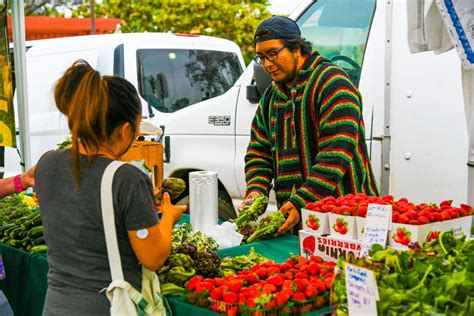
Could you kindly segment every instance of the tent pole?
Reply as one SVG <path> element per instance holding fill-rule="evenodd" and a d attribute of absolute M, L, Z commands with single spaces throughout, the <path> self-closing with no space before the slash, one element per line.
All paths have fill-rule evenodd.
<path fill-rule="evenodd" d="M 31 161 L 29 137 L 30 133 L 29 125 L 28 92 L 26 82 L 27 75 L 26 74 L 26 56 L 25 33 L 24 2 L 23 0 L 14 0 L 11 2 L 12 14 L 13 40 L 14 48 L 14 57 L 17 99 L 18 118 L 20 141 L 21 165 L 23 171 L 30 167 L 31 167 Z"/>

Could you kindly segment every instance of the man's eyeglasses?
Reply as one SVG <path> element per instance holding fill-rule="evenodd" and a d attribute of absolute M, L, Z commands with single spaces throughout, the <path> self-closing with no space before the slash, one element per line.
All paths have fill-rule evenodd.
<path fill-rule="evenodd" d="M 266 54 L 260 55 L 257 54 L 253 59 L 257 64 L 262 64 L 265 59 L 269 61 L 275 61 L 278 57 L 278 53 L 283 50 L 287 46 L 283 46 Z"/>

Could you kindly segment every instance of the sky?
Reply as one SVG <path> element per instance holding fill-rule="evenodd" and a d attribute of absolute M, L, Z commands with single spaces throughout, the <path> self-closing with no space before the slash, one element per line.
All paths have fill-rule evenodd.
<path fill-rule="evenodd" d="M 300 2 L 301 4 L 301 0 L 269 0 L 270 5 L 266 8 L 273 14 L 278 15 L 288 15 L 297 7 Z"/>

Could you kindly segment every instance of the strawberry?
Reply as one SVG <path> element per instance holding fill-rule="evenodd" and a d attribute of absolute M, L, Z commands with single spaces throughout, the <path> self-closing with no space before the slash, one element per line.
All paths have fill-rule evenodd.
<path fill-rule="evenodd" d="M 315 280 L 310 282 L 308 286 L 308 288 L 314 288 L 319 294 L 323 294 L 326 290 L 326 286 L 325 281 L 323 281 L 319 279 L 320 280 Z M 329 278 L 324 278 L 324 280 L 331 280 L 332 282 L 333 277 L 327 277 Z"/>
<path fill-rule="evenodd" d="M 450 208 L 445 211 L 448 211 L 452 219 L 453 217 L 453 219 L 456 218 L 460 217 L 459 215 L 459 211 L 455 208 Z"/>
<path fill-rule="evenodd" d="M 258 276 L 260 279 L 268 277 L 267 276 L 267 269 L 263 267 L 259 268 L 259 269 L 255 271 Z"/>
<path fill-rule="evenodd" d="M 203 294 L 212 292 L 213 288 L 214 288 L 212 283 L 207 281 L 200 281 L 202 282 L 198 282 L 195 287 L 195 292 L 199 294 Z"/>
<path fill-rule="evenodd" d="M 259 278 L 257 274 L 255 272 L 249 273 L 251 274 L 246 275 L 244 279 L 247 284 L 250 285 L 259 282 Z"/>
<path fill-rule="evenodd" d="M 302 292 L 297 292 L 292 295 L 292 300 L 299 301 L 305 301 L 307 300 L 306 295 Z"/>
<path fill-rule="evenodd" d="M 434 217 L 436 222 L 442 221 L 443 219 L 441 213 L 432 213 Z"/>
<path fill-rule="evenodd" d="M 276 306 L 282 306 L 286 304 L 290 298 L 293 293 L 292 291 L 282 291 L 276 293 L 274 299 L 275 297 Z"/>
<path fill-rule="evenodd" d="M 304 293 L 308 299 L 314 298 L 314 297 L 318 296 L 318 290 L 314 287 L 307 287 L 304 291 Z"/>
<path fill-rule="evenodd" d="M 392 222 L 396 222 L 394 223 L 398 222 L 398 220 L 400 216 L 401 215 L 397 212 L 393 212 L 392 215 Z"/>
<path fill-rule="evenodd" d="M 401 215 L 398 220 L 399 223 L 404 224 L 408 224 L 408 223 L 410 220 L 410 218 L 404 214 L 405 215 Z"/>
<path fill-rule="evenodd" d="M 273 285 L 277 287 L 281 287 L 284 281 L 282 274 L 277 274 L 268 278 L 267 281 L 268 283 Z"/>
<path fill-rule="evenodd" d="M 451 217 L 450 213 L 446 211 L 442 211 L 441 213 L 442 219 L 442 221 L 449 220 L 451 219 Z"/>
<path fill-rule="evenodd" d="M 415 220 L 417 217 L 417 212 L 413 210 L 411 210 L 406 213 L 407 217 L 411 220 Z"/>
<path fill-rule="evenodd" d="M 295 274 L 295 279 L 307 279 L 309 277 L 307 273 L 300 271 Z"/>
<path fill-rule="evenodd" d="M 215 288 L 211 291 L 210 295 L 211 299 L 219 301 L 222 299 L 222 296 L 224 288 L 222 287 L 218 287 L 220 288 Z"/>
<path fill-rule="evenodd" d="M 252 298 L 247 298 L 246 303 L 245 305 L 250 308 L 256 308 L 257 306 L 256 302 L 255 301 L 256 297 L 250 297 Z"/>
<path fill-rule="evenodd" d="M 319 272 L 319 265 L 315 263 L 313 263 L 309 265 L 308 266 L 307 273 L 308 271 L 310 275 L 317 275 Z"/>
<path fill-rule="evenodd" d="M 222 297 L 222 298 L 224 302 L 229 304 L 233 304 L 237 303 L 239 298 L 237 294 L 233 292 L 223 292 Z"/>
<path fill-rule="evenodd" d="M 228 286 L 228 287 L 230 291 L 235 293 L 239 293 L 242 288 L 243 284 L 243 281 L 239 279 L 237 279 L 229 281 Z"/>
<path fill-rule="evenodd" d="M 195 276 L 190 279 L 189 280 L 186 286 L 187 290 L 192 291 L 194 291 L 196 287 L 196 285 L 204 278 L 201 276 Z"/>
<path fill-rule="evenodd" d="M 280 264 L 280 268 L 281 272 L 285 272 L 292 268 L 292 265 L 289 264 L 285 262 L 285 263 Z"/>
<path fill-rule="evenodd" d="M 308 254 L 309 255 L 313 255 L 315 250 L 316 244 L 316 240 L 314 236 L 309 236 L 305 238 L 302 243 L 304 252 Z"/>
<path fill-rule="evenodd" d="M 274 265 L 268 268 L 267 269 L 267 276 L 271 276 L 275 274 L 279 274 L 281 272 L 280 269 L 279 265 Z"/>
<path fill-rule="evenodd" d="M 234 306 L 227 309 L 227 316 L 234 316 L 238 315 L 239 308 L 237 307 L 239 306 Z"/>
<path fill-rule="evenodd" d="M 319 256 L 312 255 L 309 259 L 310 262 L 319 263 L 323 263 L 324 261 L 324 259 L 323 259 Z"/>
<path fill-rule="evenodd" d="M 430 223 L 430 219 L 426 216 L 419 216 L 418 219 L 419 223 L 422 224 L 426 224 Z"/>
<path fill-rule="evenodd" d="M 277 287 L 275 285 L 271 284 L 267 284 L 263 286 L 262 293 L 274 293 L 278 291 Z"/>
<path fill-rule="evenodd" d="M 281 291 L 291 291 L 291 293 L 292 293 L 296 292 L 297 288 L 297 284 L 291 280 L 285 280 L 282 285 L 281 289 L 283 290 Z"/>
<path fill-rule="evenodd" d="M 263 305 L 263 309 L 271 309 L 277 306 L 277 304 L 275 300 L 270 300 L 265 304 Z"/>
<path fill-rule="evenodd" d="M 470 205 L 464 204 L 460 204 L 460 208 L 466 211 L 467 211 L 467 215 L 470 215 L 472 212 L 472 207 Z"/>
<path fill-rule="evenodd" d="M 420 225 L 420 224 L 419 220 L 410 220 L 408 224 L 413 225 Z"/>
<path fill-rule="evenodd" d="M 289 271 L 284 274 L 284 278 L 287 280 L 293 280 L 294 276 L 294 274 L 290 271 Z"/>
<path fill-rule="evenodd" d="M 308 284 L 309 283 L 308 279 L 295 279 L 294 282 L 295 282 L 297 286 L 297 290 L 300 292 L 303 292 Z"/>
<path fill-rule="evenodd" d="M 453 201 L 454 200 L 445 200 L 440 203 L 440 207 L 447 206 L 451 206 L 451 205 Z"/>

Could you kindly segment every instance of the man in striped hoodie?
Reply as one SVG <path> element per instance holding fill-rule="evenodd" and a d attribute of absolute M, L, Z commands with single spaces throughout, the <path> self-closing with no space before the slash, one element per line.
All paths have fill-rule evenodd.
<path fill-rule="evenodd" d="M 316 51 L 312 52 L 311 43 L 302 38 L 298 25 L 289 18 L 274 16 L 265 20 L 258 26 L 254 38 L 257 53 L 254 59 L 271 77 L 273 82 L 262 97 L 251 126 L 251 137 L 245 158 L 245 168 L 247 188 L 245 201 L 259 194 L 269 195 L 272 180 L 280 211 L 288 214 L 287 221 L 279 228 L 279 233 L 286 232 L 300 223 L 300 211 L 307 203 L 319 200 L 326 196 L 341 196 L 351 193 L 364 193 L 368 195 L 379 195 L 369 159 L 365 139 L 361 96 L 356 86 L 341 68 L 331 63 Z"/>

